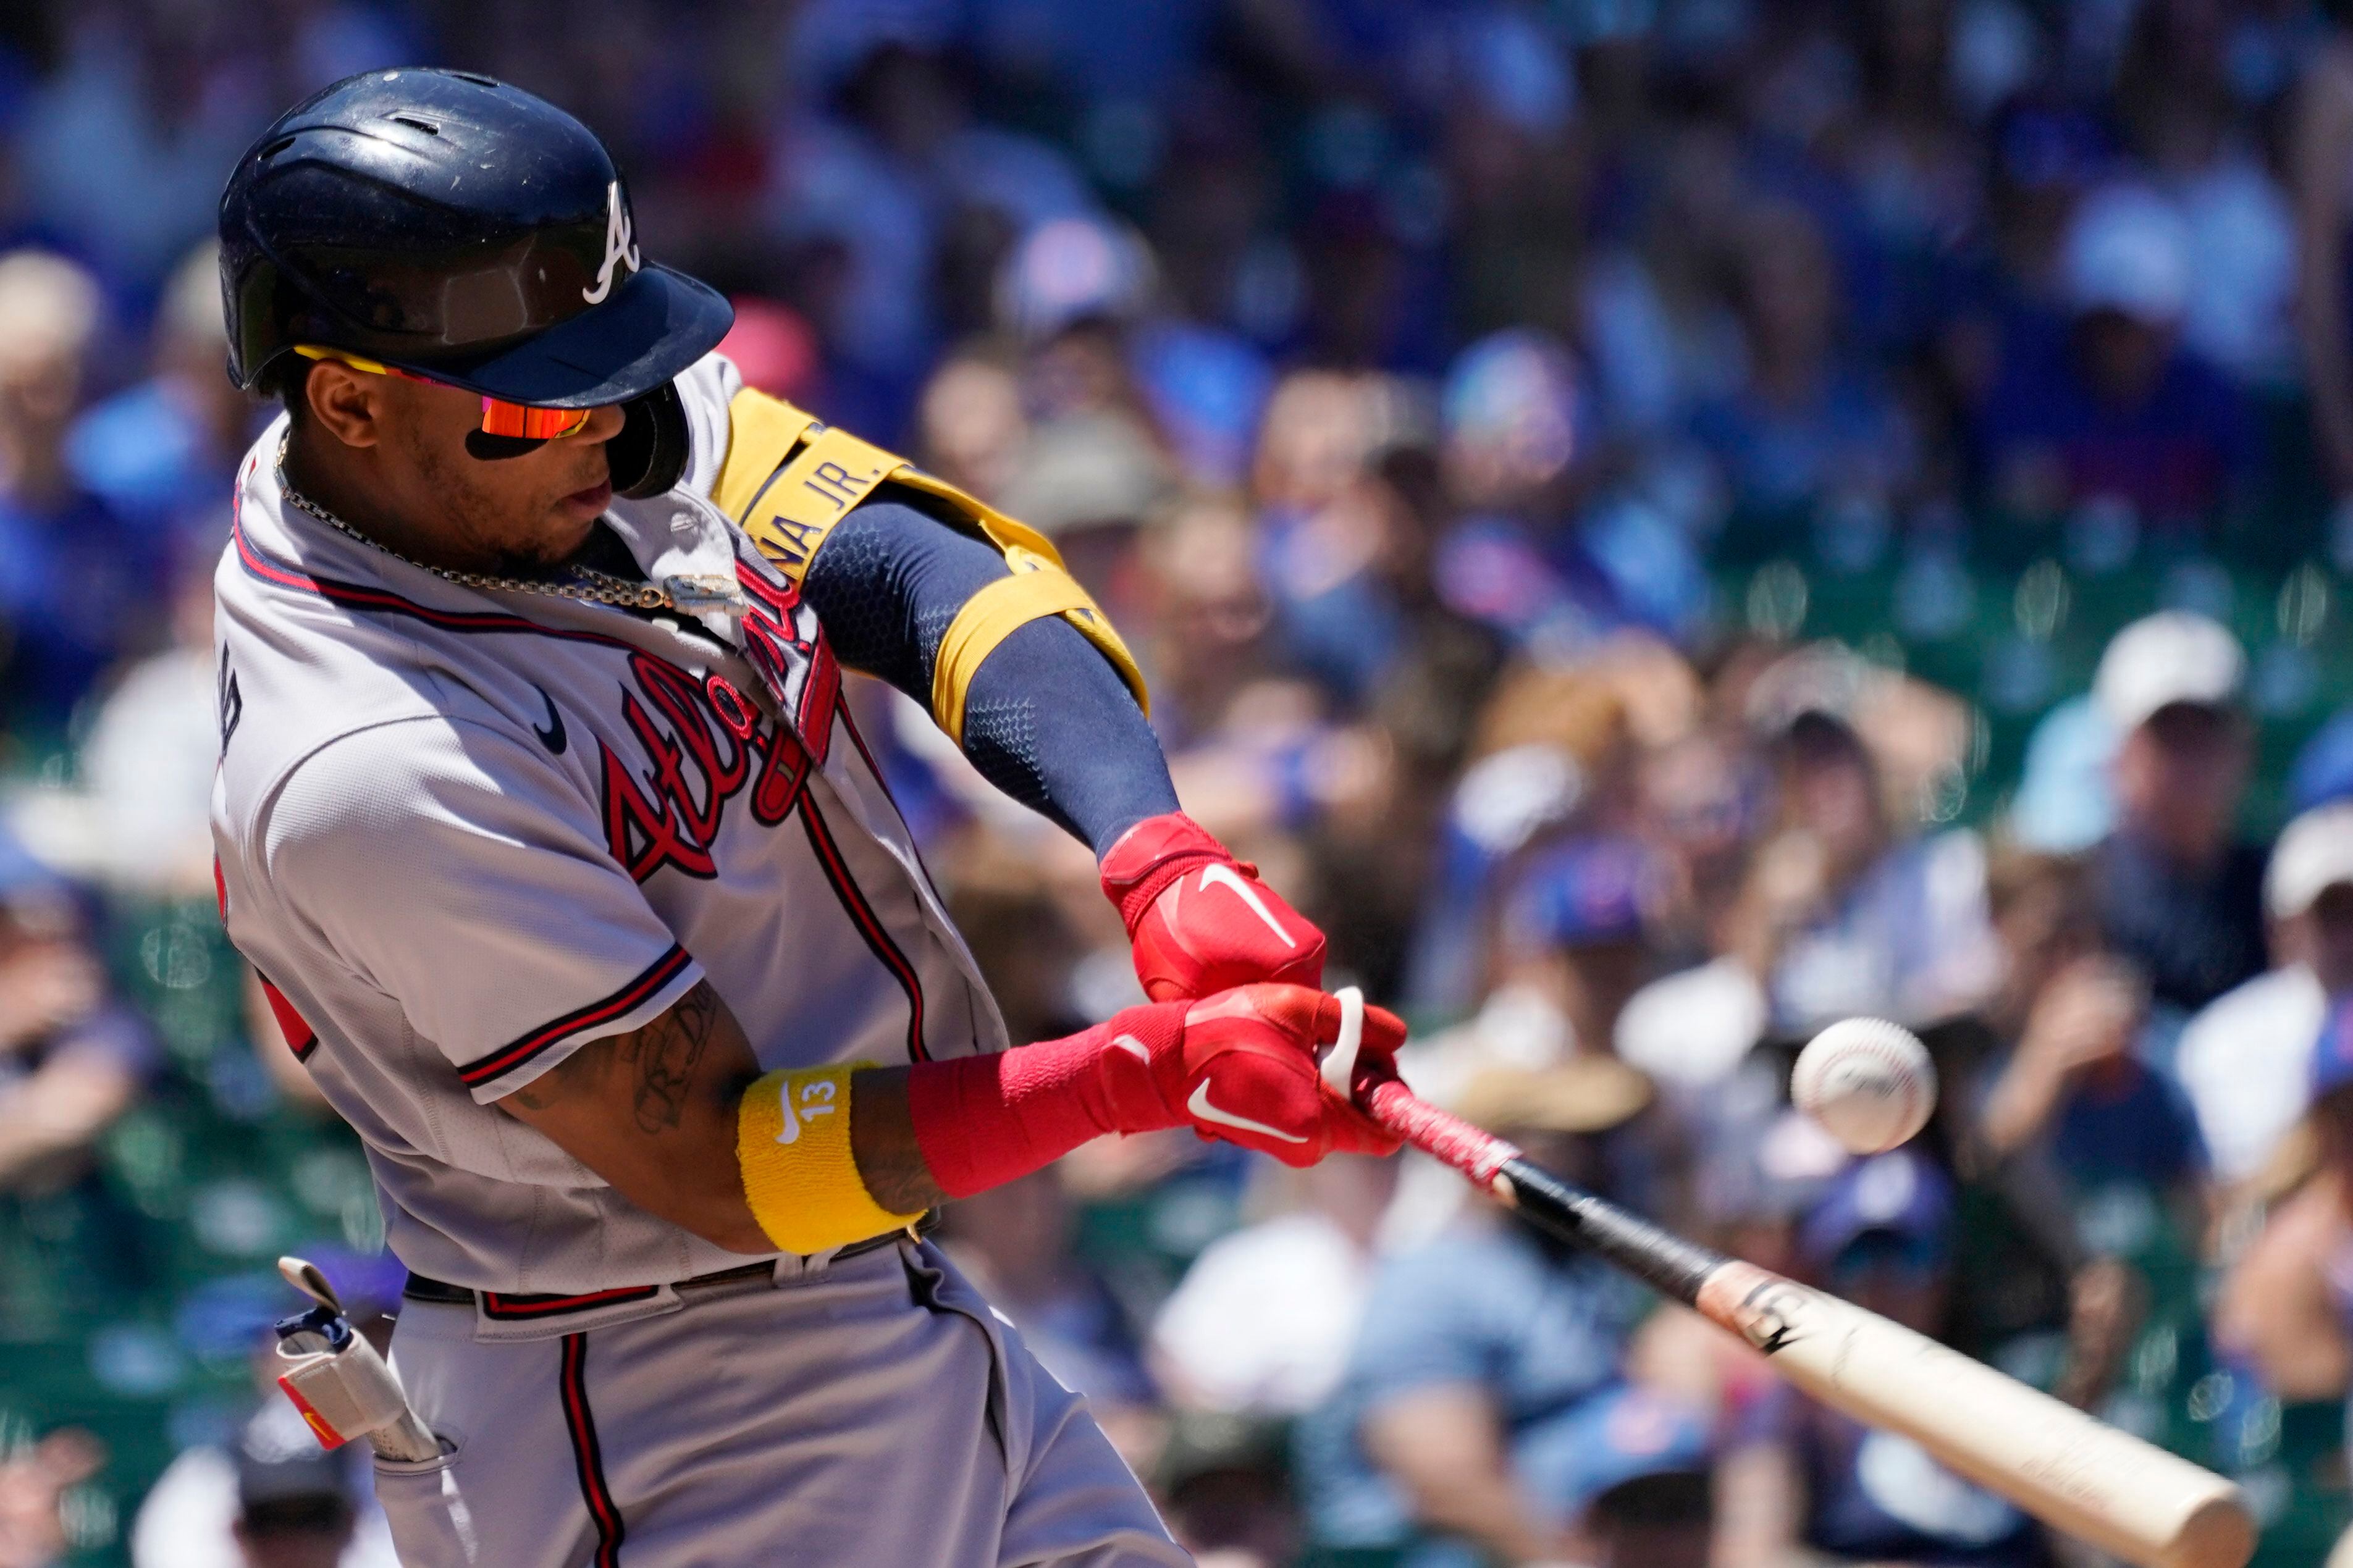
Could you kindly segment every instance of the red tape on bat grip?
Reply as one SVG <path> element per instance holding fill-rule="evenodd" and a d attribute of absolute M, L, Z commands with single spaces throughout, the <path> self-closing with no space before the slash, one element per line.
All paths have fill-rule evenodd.
<path fill-rule="evenodd" d="M 1377 1083 L 1361 1097 L 1364 1111 L 1385 1129 L 1458 1171 L 1538 1226 L 1570 1243 L 1595 1251 L 1673 1299 L 1691 1303 L 1708 1277 L 1725 1259 L 1572 1186 L 1525 1161 L 1518 1148 L 1458 1118 L 1419 1100 L 1403 1083 L 1392 1079 Z"/>
<path fill-rule="evenodd" d="M 1482 1187 L 1493 1187 L 1502 1166 L 1522 1154 L 1514 1145 L 1417 1098 L 1403 1082 L 1391 1078 L 1377 1083 L 1360 1097 L 1360 1109 L 1384 1129 L 1457 1171 Z"/>

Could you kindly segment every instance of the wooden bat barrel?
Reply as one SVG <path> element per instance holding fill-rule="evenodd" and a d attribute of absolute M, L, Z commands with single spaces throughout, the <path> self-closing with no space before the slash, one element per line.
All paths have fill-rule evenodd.
<path fill-rule="evenodd" d="M 1907 1436 L 1957 1474 L 2006 1497 L 2044 1521 L 2145 1568 L 2243 1568 L 2254 1549 L 2255 1529 L 2237 1485 L 1881 1316 L 1745 1262 L 1730 1259 L 1710 1273 L 1696 1293 L 1699 1310 L 1767 1354 L 1778 1373 L 1820 1402 L 1869 1425 Z"/>

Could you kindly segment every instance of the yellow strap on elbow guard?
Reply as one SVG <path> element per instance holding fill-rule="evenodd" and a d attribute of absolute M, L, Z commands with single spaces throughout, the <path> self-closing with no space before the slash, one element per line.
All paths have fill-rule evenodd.
<path fill-rule="evenodd" d="M 1069 575 L 1052 543 L 1034 530 L 860 437 L 826 426 L 790 405 L 747 387 L 730 403 L 730 447 L 712 497 L 774 566 L 797 585 L 803 582 L 818 549 L 840 520 L 885 482 L 902 485 L 935 499 L 997 548 L 1017 577 L 1050 574 L 1053 584 L 993 584 L 966 604 L 949 630 L 952 641 L 962 628 L 968 655 L 952 661 L 944 651 L 935 663 L 933 711 L 946 732 L 961 745 L 965 687 L 982 661 L 1004 637 L 1029 620 L 1057 614 L 1089 639 L 1114 668 L 1148 716 L 1150 700 L 1139 667 L 1106 616 Z"/>
<path fill-rule="evenodd" d="M 1014 574 L 987 584 L 964 604 L 944 633 L 935 656 L 931 703 L 934 718 L 950 739 L 962 746 L 965 710 L 970 684 L 989 655 L 1015 630 L 1032 620 L 1078 612 L 1100 621 L 1101 615 L 1079 584 L 1062 570 L 1018 550 L 1008 553 Z"/>
<path fill-rule="evenodd" d="M 747 1203 L 761 1229 L 780 1250 L 805 1256 L 907 1228 L 919 1215 L 892 1214 L 877 1205 L 857 1171 L 850 1145 L 851 1075 L 871 1062 L 768 1072 L 747 1088 L 738 1108 L 737 1152 Z"/>

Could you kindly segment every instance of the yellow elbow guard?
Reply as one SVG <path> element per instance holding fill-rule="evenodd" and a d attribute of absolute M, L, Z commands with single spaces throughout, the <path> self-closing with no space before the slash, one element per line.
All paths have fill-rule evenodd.
<path fill-rule="evenodd" d="M 780 1250 L 807 1256 L 908 1227 L 919 1215 L 892 1214 L 876 1203 L 859 1174 L 852 1153 L 850 1125 L 851 1075 L 868 1063 L 767 1072 L 746 1089 L 738 1108 L 737 1154 L 748 1205 L 764 1233 Z"/>
<path fill-rule="evenodd" d="M 1031 620 L 1057 616 L 1086 637 L 1109 660 L 1148 716 L 1149 698 L 1140 669 L 1108 618 L 1067 571 L 1050 542 L 1032 529 L 889 452 L 755 390 L 744 389 L 730 404 L 730 447 L 712 496 L 775 567 L 796 584 L 802 584 L 818 550 L 841 519 L 884 483 L 898 484 L 932 498 L 1000 551 L 1013 575 L 983 587 L 953 620 L 935 659 L 931 709 L 944 731 L 961 746 L 967 687 L 989 654 L 1012 632 Z"/>

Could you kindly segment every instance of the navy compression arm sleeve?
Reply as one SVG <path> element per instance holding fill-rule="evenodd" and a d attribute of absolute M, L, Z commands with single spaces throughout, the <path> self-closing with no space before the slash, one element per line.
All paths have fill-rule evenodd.
<path fill-rule="evenodd" d="M 965 715 L 963 752 L 995 786 L 1070 830 L 1101 855 L 1134 823 L 1179 808 L 1157 740 L 1117 671 L 1080 632 L 1057 616 L 1020 626 L 990 654 L 970 683 Z M 928 708 L 938 647 L 959 610 L 975 593 L 1009 571 L 996 549 L 904 504 L 870 500 L 832 529 L 811 565 L 803 587 L 843 664 L 881 678 Z"/>

